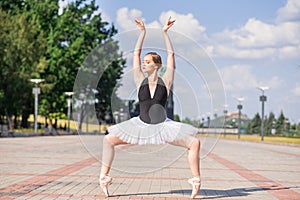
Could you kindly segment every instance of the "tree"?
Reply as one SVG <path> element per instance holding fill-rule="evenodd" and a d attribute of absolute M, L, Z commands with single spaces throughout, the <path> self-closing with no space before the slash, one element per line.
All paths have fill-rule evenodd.
<path fill-rule="evenodd" d="M 102 44 L 113 36 L 117 32 L 113 25 L 103 21 L 94 0 L 87 3 L 83 0 L 74 0 L 66 7 L 61 15 L 58 14 L 58 0 L 47 0 L 43 1 L 35 0 L 27 0 L 7 1 L 5 0 L 0 2 L 1 13 L 0 30 L 0 54 L 1 58 L 0 69 L 1 77 L 0 81 L 1 85 L 0 90 L 0 115 L 23 115 L 22 120 L 24 125 L 26 125 L 28 116 L 33 110 L 32 86 L 29 81 L 30 78 L 42 78 L 46 80 L 41 86 L 41 94 L 39 97 L 39 110 L 41 114 L 49 118 L 56 118 L 66 113 L 67 107 L 65 92 L 72 91 L 78 70 L 83 67 L 83 62 L 88 55 L 98 44 Z M 103 74 L 102 79 L 107 84 L 101 83 L 97 90 L 101 91 L 101 95 L 96 96 L 101 103 L 99 111 L 101 113 L 110 108 L 110 102 L 106 100 L 115 86 L 116 80 L 120 78 L 125 62 L 122 58 L 122 54 L 117 54 L 118 48 L 116 45 L 114 55 L 114 59 L 107 65 L 112 67 Z"/>
<path fill-rule="evenodd" d="M 273 112 L 270 112 L 269 116 L 265 119 L 264 127 L 264 131 L 265 135 L 270 135 L 272 134 L 272 130 L 274 127 L 273 128 L 275 121 L 275 116 Z"/>
<path fill-rule="evenodd" d="M 251 122 L 247 124 L 246 131 L 247 134 L 252 134 Z"/>
<path fill-rule="evenodd" d="M 16 102 L 9 93 L 4 93 L 4 99 L 9 101 L 2 104 L 9 110 L 12 105 L 18 105 L 14 112 L 15 116 L 22 114 L 22 127 L 27 127 L 27 122 L 29 115 L 33 109 L 32 92 L 31 88 L 34 86 L 29 81 L 30 78 L 40 78 L 40 73 L 43 69 L 45 62 L 45 53 L 48 34 L 51 25 L 58 11 L 58 0 L 47 0 L 43 1 L 33 0 L 18 0 L 14 1 L 8 0 L 3 0 L 0 4 L 2 11 L 8 16 L 6 26 L 10 27 L 11 33 L 15 35 L 8 40 L 13 41 L 4 45 L 14 54 L 6 54 L 7 57 L 14 60 L 13 62 L 15 66 L 22 71 L 22 74 L 14 73 L 15 76 L 9 76 L 11 80 L 3 80 L 13 86 L 15 91 L 14 92 L 16 98 Z M 21 51 L 14 50 L 15 47 L 11 45 L 6 45 L 11 43 L 20 43 L 23 41 L 21 45 L 15 45 L 21 47 Z M 20 23 L 15 23 L 15 18 Z M 5 87 L 5 82 L 1 86 Z M 11 111 L 7 111 L 9 116 Z M 16 55 L 21 58 L 15 58 Z M 15 73 L 18 70 L 13 69 Z M 19 87 L 15 86 L 19 83 Z M 27 40 L 29 42 L 23 42 Z"/>
<path fill-rule="evenodd" d="M 9 0 L 1 0 L 0 3 L 0 9 L 2 9 L 2 11 L 11 11 L 12 14 L 16 14 L 17 13 L 24 8 L 24 0 L 13 0 L 15 1 Z"/>
<path fill-rule="evenodd" d="M 247 133 L 252 134 L 259 134 L 260 132 L 261 123 L 261 119 L 259 113 L 256 113 L 254 117 L 248 125 L 246 129 L 247 131 Z"/>
<path fill-rule="evenodd" d="M 196 127 L 200 127 L 200 122 L 199 121 L 190 119 L 189 117 L 185 117 L 182 121 L 183 123 L 190 124 Z"/>
<path fill-rule="evenodd" d="M 44 91 L 42 104 L 44 116 L 49 116 L 50 113 L 55 112 L 66 112 L 66 102 L 64 92 L 68 91 L 72 91 L 78 70 L 88 70 L 89 66 L 85 66 L 84 62 L 90 53 L 95 53 L 94 48 L 99 44 L 101 44 L 110 39 L 117 32 L 113 26 L 109 27 L 107 22 L 103 22 L 101 18 L 101 14 L 94 14 L 98 9 L 93 0 L 90 4 L 86 4 L 84 0 L 78 0 L 71 3 L 66 7 L 61 15 L 57 17 L 56 21 L 49 34 L 49 40 L 47 44 L 47 59 L 45 71 L 41 75 L 46 81 L 47 87 Z M 103 74 L 102 80 L 106 80 L 107 84 L 99 84 L 99 90 L 101 90 L 101 96 L 96 96 L 100 99 L 101 105 L 104 109 L 100 109 L 101 113 L 109 109 L 110 102 L 106 100 L 108 95 L 111 95 L 111 91 L 115 87 L 114 83 L 120 78 L 122 69 L 125 62 L 121 59 L 121 55 L 114 56 L 115 60 L 110 62 L 112 66 L 110 69 Z M 94 97 L 93 88 L 85 89 L 85 95 Z M 83 101 L 81 105 L 83 108 L 87 108 L 93 104 L 91 101 Z M 81 122 L 86 113 L 81 113 L 81 117 L 80 122 Z M 118 48 L 114 48 L 115 54 Z M 90 80 L 87 75 L 86 80 Z"/>
<path fill-rule="evenodd" d="M 111 39 L 108 39 L 100 45 L 95 48 L 89 55 L 81 66 L 77 77 L 74 85 L 75 99 L 77 106 L 73 109 L 77 114 L 79 116 L 77 120 L 79 123 L 79 131 L 81 128 L 81 124 L 84 118 L 89 117 L 90 113 L 94 112 L 94 108 L 95 109 L 98 121 L 105 121 L 108 115 L 111 120 L 112 118 L 112 110 L 118 110 L 123 107 L 122 103 L 115 93 L 119 85 L 117 81 L 120 77 L 122 73 L 122 70 L 125 64 L 125 60 L 123 60 L 118 52 L 119 48 L 117 42 Z"/>
<path fill-rule="evenodd" d="M 283 111 L 281 111 L 279 116 L 277 120 L 275 125 L 276 133 L 277 134 L 284 134 L 285 128 L 284 130 L 285 124 L 285 117 L 283 113 Z"/>
<path fill-rule="evenodd" d="M 174 117 L 174 121 L 180 122 L 180 116 L 177 114 L 175 114 Z M 203 127 L 203 124 L 202 125 Z"/>
<path fill-rule="evenodd" d="M 0 108 L 0 115 L 6 115 L 9 120 L 14 114 L 16 122 L 17 116 L 23 113 L 30 108 L 31 88 L 29 81 L 31 74 L 36 71 L 37 67 L 41 61 L 41 57 L 44 53 L 45 45 L 44 34 L 39 28 L 36 18 L 29 18 L 29 13 L 25 12 L 21 13 L 15 13 L 0 9 L 0 50 L 0 73 L 1 77 L 0 82 L 0 90 L 3 96 L 0 100 L 1 101 Z"/>

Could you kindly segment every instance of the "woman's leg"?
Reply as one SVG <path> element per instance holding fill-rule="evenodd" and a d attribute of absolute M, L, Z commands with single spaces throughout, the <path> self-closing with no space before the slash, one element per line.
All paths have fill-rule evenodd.
<path fill-rule="evenodd" d="M 103 175 L 107 175 L 109 172 L 114 158 L 115 152 L 115 146 L 122 144 L 127 144 L 127 143 L 123 141 L 116 136 L 112 134 L 109 134 L 105 136 L 103 140 L 102 161 L 101 174 Z"/>
<path fill-rule="evenodd" d="M 123 141 L 116 136 L 112 134 L 111 134 L 104 136 L 103 143 L 102 162 L 101 170 L 99 180 L 100 186 L 102 190 L 102 191 L 105 195 L 107 198 L 109 196 L 108 189 L 108 185 L 112 180 L 112 178 L 108 176 L 108 174 L 110 170 L 112 162 L 114 158 L 115 150 L 115 146 L 122 144 L 127 144 L 127 143 Z"/>
<path fill-rule="evenodd" d="M 182 139 L 177 141 L 175 141 L 170 143 L 170 144 L 183 147 L 188 149 L 188 160 L 189 164 L 192 174 L 193 177 L 200 177 L 200 161 L 199 157 L 200 149 L 200 140 L 194 137 L 187 135 Z"/>
<path fill-rule="evenodd" d="M 190 136 L 186 135 L 183 139 L 169 143 L 178 146 L 184 147 L 188 149 L 188 160 L 192 174 L 193 178 L 189 179 L 188 181 L 192 186 L 192 191 L 191 198 L 195 198 L 197 195 L 201 185 L 200 170 L 200 161 L 199 157 L 200 149 L 200 142 L 197 138 Z"/>

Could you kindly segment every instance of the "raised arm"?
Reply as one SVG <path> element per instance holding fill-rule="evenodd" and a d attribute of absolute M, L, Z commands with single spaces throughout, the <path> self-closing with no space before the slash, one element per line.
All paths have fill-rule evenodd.
<path fill-rule="evenodd" d="M 134 51 L 133 63 L 134 79 L 137 88 L 138 88 L 145 77 L 142 71 L 141 70 L 141 61 L 140 57 L 142 49 L 143 42 L 146 34 L 146 30 L 144 24 L 142 20 L 136 19 L 135 21 L 137 25 L 141 30 L 141 32 L 137 41 Z"/>
<path fill-rule="evenodd" d="M 171 43 L 170 39 L 167 33 L 168 29 L 175 23 L 175 20 L 171 20 L 171 17 L 169 17 L 163 29 L 163 37 L 165 44 L 167 53 L 167 57 L 166 70 L 162 78 L 163 78 L 164 82 L 165 83 L 169 93 L 169 91 L 173 82 L 174 76 L 175 63 L 174 56 L 174 52 L 173 47 Z"/>

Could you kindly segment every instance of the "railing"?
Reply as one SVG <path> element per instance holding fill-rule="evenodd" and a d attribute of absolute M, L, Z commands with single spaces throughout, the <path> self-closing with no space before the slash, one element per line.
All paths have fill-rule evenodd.
<path fill-rule="evenodd" d="M 222 128 L 199 128 L 199 133 L 202 134 L 238 134 L 238 129 L 236 128 L 224 128 L 226 129 Z"/>

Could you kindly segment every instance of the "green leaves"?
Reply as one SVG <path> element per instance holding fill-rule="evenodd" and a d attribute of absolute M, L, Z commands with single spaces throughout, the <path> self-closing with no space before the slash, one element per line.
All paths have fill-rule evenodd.
<path fill-rule="evenodd" d="M 35 17 L 30 18 L 28 12 L 19 13 L 17 12 L 5 11 L 0 8 L 0 16 L 2 20 L 0 22 L 0 47 L 1 51 L 0 55 L 0 66 L 1 70 L 0 89 L 2 92 L 4 97 L 0 105 L 0 111 L 2 115 L 6 108 L 8 115 L 20 113 L 24 101 L 29 98 L 30 87 L 29 79 L 31 78 L 31 74 L 37 73 L 40 68 L 36 68 L 39 64 L 41 56 L 44 52 L 45 48 L 45 39 L 42 31 L 38 30 L 38 25 Z"/>
<path fill-rule="evenodd" d="M 115 28 L 102 20 L 94 1 L 88 2 L 81 0 L 77 0 L 73 1 L 66 7 L 61 15 L 58 14 L 58 0 L 47 0 L 43 1 L 35 0 L 29 0 L 7 1 L 5 0 L 0 2 L 0 95 L 0 116 L 5 114 L 5 108 L 9 115 L 22 115 L 27 118 L 29 113 L 33 113 L 33 100 L 32 89 L 33 85 L 29 81 L 30 78 L 41 78 L 46 80 L 40 85 L 42 93 L 39 96 L 39 106 L 40 114 L 51 118 L 54 116 L 63 116 L 67 109 L 66 97 L 64 92 L 68 91 L 72 91 L 78 70 L 83 67 L 83 63 L 86 58 L 93 50 L 97 45 L 109 40 L 116 32 Z M 109 103 L 107 97 L 111 95 L 116 82 L 120 78 L 125 62 L 117 52 L 118 48 L 117 43 L 112 42 L 111 50 L 112 56 L 105 64 L 111 68 L 106 71 L 102 78 L 111 84 L 100 84 L 98 89 L 102 92 L 98 97 L 103 102 L 101 112 L 107 112 L 109 108 Z"/>

